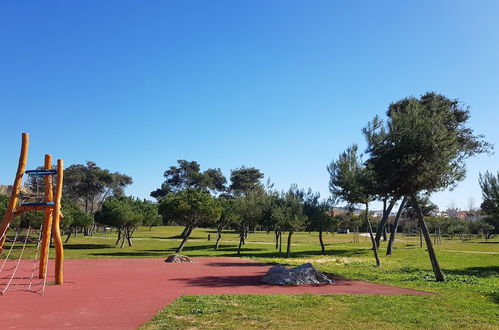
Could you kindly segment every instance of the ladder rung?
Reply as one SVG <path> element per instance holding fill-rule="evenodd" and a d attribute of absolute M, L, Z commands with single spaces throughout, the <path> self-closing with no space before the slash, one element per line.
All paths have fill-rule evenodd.
<path fill-rule="evenodd" d="M 22 206 L 53 206 L 54 204 L 54 202 L 44 202 L 42 203 L 26 203 L 20 205 Z"/>
<path fill-rule="evenodd" d="M 29 175 L 53 175 L 57 174 L 57 170 L 47 170 L 42 169 L 38 170 L 26 170 L 25 173 Z"/>

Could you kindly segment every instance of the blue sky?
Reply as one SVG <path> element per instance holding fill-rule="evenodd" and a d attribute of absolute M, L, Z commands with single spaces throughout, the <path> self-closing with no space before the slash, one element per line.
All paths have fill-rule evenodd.
<path fill-rule="evenodd" d="M 4 1 L 0 3 L 0 98 L 2 158 L 0 165 L 0 184 L 11 184 L 17 163 L 21 131 L 31 134 L 30 167 L 40 165 L 46 152 L 64 158 L 67 165 L 92 160 L 102 167 L 132 175 L 134 183 L 126 192 L 144 198 L 162 183 L 164 170 L 178 159 L 197 160 L 203 168 L 220 168 L 228 176 L 231 170 L 244 165 L 259 167 L 281 190 L 293 183 L 328 194 L 327 164 L 354 141 L 364 146 L 361 130 L 375 114 L 384 114 L 389 103 L 407 96 L 418 96 L 427 91 L 436 91 L 464 102 L 472 108 L 471 127 L 495 144 L 499 143 L 499 2 L 493 1 L 124 1 Z M 463 209 L 473 197 L 476 207 L 482 202 L 477 173 L 487 170 L 497 172 L 498 154 L 468 160 L 468 176 L 454 191 L 434 194 L 433 199 L 442 209 L 453 201 Z"/>

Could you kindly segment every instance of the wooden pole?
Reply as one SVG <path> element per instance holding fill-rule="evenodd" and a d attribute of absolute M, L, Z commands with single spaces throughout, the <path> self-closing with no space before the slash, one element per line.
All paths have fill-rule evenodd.
<path fill-rule="evenodd" d="M 62 193 L 63 177 L 63 160 L 59 159 L 57 162 L 57 181 L 55 197 L 53 213 L 52 229 L 53 235 L 56 254 L 55 261 L 55 284 L 63 284 L 63 262 L 64 256 L 63 245 L 60 230 L 61 208 Z"/>
<path fill-rule="evenodd" d="M 45 215 L 43 229 L 41 246 L 40 250 L 39 273 L 39 278 L 41 279 L 45 278 L 49 247 L 51 232 L 52 218 L 53 208 L 45 208 Z M 45 189 L 45 200 L 48 204 L 48 202 L 53 202 L 52 175 L 46 175 L 44 179 Z M 44 170 L 52 170 L 52 156 L 48 154 L 45 155 Z"/>
<path fill-rule="evenodd" d="M 2 223 L 0 227 L 0 254 L 2 251 L 5 240 L 9 224 L 12 219 L 12 215 L 18 202 L 19 193 L 21 188 L 22 180 L 23 175 L 26 167 L 26 163 L 28 154 L 29 138 L 29 133 L 22 133 L 22 143 L 18 166 L 18 167 L 11 194 L 7 209 L 4 216 Z"/>

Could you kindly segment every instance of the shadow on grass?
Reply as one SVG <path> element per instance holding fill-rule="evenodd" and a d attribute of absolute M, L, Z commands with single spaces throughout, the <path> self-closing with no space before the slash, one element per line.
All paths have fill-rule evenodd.
<path fill-rule="evenodd" d="M 91 255 L 97 256 L 118 257 L 160 257 L 165 255 L 165 250 L 160 253 L 152 253 L 148 251 L 135 252 L 131 251 L 121 251 L 119 252 L 114 252 L 92 253 Z"/>
<path fill-rule="evenodd" d="M 328 249 L 324 255 L 323 255 L 320 250 L 305 251 L 301 251 L 291 252 L 290 259 L 297 258 L 303 258 L 315 256 L 334 257 L 352 257 L 366 254 L 371 249 L 364 249 L 340 250 Z M 267 258 L 277 257 L 282 258 L 286 258 L 286 251 L 280 252 L 276 251 L 274 252 L 270 252 L 260 253 L 253 256 L 258 257 Z M 242 249 L 241 254 L 247 255 L 247 249 Z"/>
<path fill-rule="evenodd" d="M 499 244 L 499 242 L 478 242 L 478 244 Z"/>
<path fill-rule="evenodd" d="M 64 249 L 71 250 L 80 250 L 97 249 L 101 249 L 114 248 L 115 246 L 116 245 L 102 244 L 75 244 L 67 243 L 64 245 Z"/>
<path fill-rule="evenodd" d="M 499 304 L 499 292 L 495 292 L 493 293 L 487 294 L 492 300 L 494 303 Z"/>
<path fill-rule="evenodd" d="M 138 238 L 145 238 L 163 240 L 176 239 L 181 240 L 184 238 L 179 235 L 175 235 L 173 236 L 138 236 Z M 201 237 L 191 236 L 190 235 L 189 240 L 207 240 L 207 237 Z"/>
<path fill-rule="evenodd" d="M 495 277 L 499 276 L 499 266 L 485 266 L 483 267 L 472 267 L 461 269 L 455 269 L 447 270 L 443 271 L 447 274 L 458 275 L 463 275 L 481 277 L 483 278 L 488 277 Z"/>

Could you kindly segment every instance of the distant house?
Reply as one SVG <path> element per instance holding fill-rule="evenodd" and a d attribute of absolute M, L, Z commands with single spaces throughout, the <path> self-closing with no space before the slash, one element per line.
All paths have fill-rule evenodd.
<path fill-rule="evenodd" d="M 447 212 L 443 211 L 430 211 L 430 216 L 441 217 L 449 218 L 449 214 Z"/>
<path fill-rule="evenodd" d="M 460 212 L 456 212 L 456 217 L 460 219 L 468 220 L 473 221 L 478 221 L 483 219 L 484 217 L 485 216 L 481 215 L 479 211 L 458 211 Z"/>

